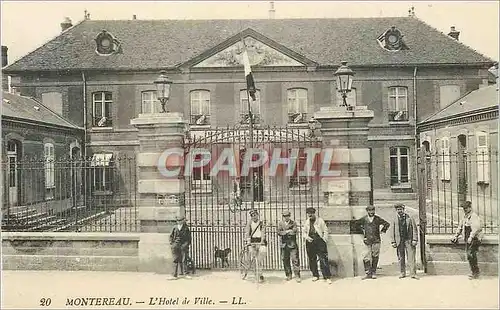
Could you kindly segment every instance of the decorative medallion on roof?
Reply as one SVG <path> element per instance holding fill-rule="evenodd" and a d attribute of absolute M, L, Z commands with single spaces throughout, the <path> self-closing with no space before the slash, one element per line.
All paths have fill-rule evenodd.
<path fill-rule="evenodd" d="M 251 66 L 303 66 L 305 65 L 267 45 L 249 36 L 244 39 Z M 195 65 L 194 68 L 213 67 L 235 67 L 243 65 L 242 57 L 243 49 L 243 43 L 240 41 L 219 52 Z"/>
<path fill-rule="evenodd" d="M 404 44 L 403 37 L 404 37 L 399 29 L 398 29 L 394 26 L 392 26 L 392 27 L 379 36 L 377 40 L 382 47 L 387 50 L 392 51 L 407 50 L 409 49 L 405 43 Z"/>
<path fill-rule="evenodd" d="M 107 56 L 117 53 L 121 52 L 121 43 L 110 33 L 105 30 L 102 30 L 97 36 L 94 40 L 96 41 L 96 52 L 98 55 Z"/>

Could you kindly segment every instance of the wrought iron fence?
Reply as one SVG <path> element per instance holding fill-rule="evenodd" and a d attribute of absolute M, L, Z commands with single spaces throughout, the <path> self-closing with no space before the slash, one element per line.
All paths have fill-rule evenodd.
<path fill-rule="evenodd" d="M 134 158 L 125 157 L 113 158 L 111 154 L 76 159 L 68 158 L 61 159 L 43 158 L 18 158 L 14 156 L 9 156 L 7 162 L 2 163 L 3 186 L 2 231 L 81 231 L 104 232 L 121 232 L 138 231 L 139 227 L 136 205 L 137 198 L 136 189 L 136 167 Z"/>
<path fill-rule="evenodd" d="M 425 208 L 425 212 L 421 212 L 421 217 L 425 216 L 427 233 L 436 234 L 451 234 L 455 232 L 458 225 L 463 216 L 463 212 L 461 208 L 462 203 L 467 200 L 472 202 L 473 210 L 480 216 L 484 232 L 488 234 L 497 234 L 499 221 L 498 190 L 498 151 L 489 149 L 479 149 L 473 152 L 460 151 L 452 153 L 443 151 L 435 153 L 420 151 L 418 160 L 420 169 L 418 169 L 421 187 L 420 198 L 422 200 L 420 206 Z"/>

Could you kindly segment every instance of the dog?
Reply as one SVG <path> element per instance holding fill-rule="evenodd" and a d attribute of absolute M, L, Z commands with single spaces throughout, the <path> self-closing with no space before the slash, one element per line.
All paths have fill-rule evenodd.
<path fill-rule="evenodd" d="M 216 246 L 215 245 L 214 253 L 214 257 L 215 259 L 214 264 L 217 269 L 218 262 L 220 259 L 222 268 L 224 268 L 225 264 L 228 268 L 229 266 L 228 257 L 231 251 L 231 249 L 230 248 L 220 249 Z"/>
<path fill-rule="evenodd" d="M 194 262 L 191 257 L 187 256 L 185 259 L 185 273 L 188 274 L 195 274 L 195 266 Z"/>

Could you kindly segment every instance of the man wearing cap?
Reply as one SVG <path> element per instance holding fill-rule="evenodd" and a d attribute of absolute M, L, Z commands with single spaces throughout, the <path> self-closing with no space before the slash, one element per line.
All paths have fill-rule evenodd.
<path fill-rule="evenodd" d="M 306 250 L 309 262 L 309 266 L 313 276 L 313 281 L 319 280 L 319 275 L 317 261 L 319 258 L 323 278 L 331 285 L 331 274 L 328 259 L 327 243 L 328 237 L 328 230 L 324 220 L 315 214 L 315 208 L 309 207 L 305 210 L 308 216 L 308 220 L 305 221 L 304 229 L 304 233 L 306 244 Z"/>
<path fill-rule="evenodd" d="M 185 217 L 181 215 L 176 216 L 177 225 L 175 225 L 170 235 L 170 242 L 173 258 L 173 279 L 177 279 L 178 275 L 178 268 L 180 265 L 180 274 L 183 275 L 185 270 L 185 260 L 188 254 L 191 241 L 191 233 L 188 227 L 185 222 Z"/>
<path fill-rule="evenodd" d="M 371 205 L 366 207 L 367 215 L 356 221 L 355 224 L 363 231 L 365 250 L 363 258 L 364 268 L 366 274 L 363 279 L 376 279 L 376 271 L 379 259 L 380 247 L 381 241 L 380 232 L 385 233 L 391 225 L 382 218 L 375 214 L 375 207 Z"/>
<path fill-rule="evenodd" d="M 410 274 L 412 279 L 418 279 L 416 272 L 416 247 L 418 240 L 418 229 L 415 221 L 411 215 L 405 212 L 405 206 L 402 204 L 396 204 L 395 207 L 397 215 L 392 220 L 390 232 L 392 246 L 397 249 L 397 255 L 400 266 L 401 273 L 399 278 L 406 278 L 406 270 L 405 253 L 408 257 L 408 261 L 410 268 Z"/>
<path fill-rule="evenodd" d="M 301 281 L 300 276 L 299 258 L 298 247 L 297 243 L 296 236 L 298 230 L 297 225 L 291 218 L 291 212 L 287 210 L 282 213 L 283 219 L 278 225 L 278 234 L 281 238 L 281 244 L 280 242 L 281 251 L 281 255 L 283 262 L 287 281 L 292 280 L 292 269 L 290 263 L 290 259 L 293 266 L 293 271 L 295 275 L 297 283 Z"/>
<path fill-rule="evenodd" d="M 247 243 L 251 244 L 249 249 L 252 256 L 257 258 L 256 261 L 258 265 L 259 281 L 262 282 L 264 281 L 264 277 L 261 272 L 262 268 L 262 263 L 264 259 L 267 252 L 266 228 L 264 223 L 260 220 L 258 210 L 251 210 L 249 213 L 252 219 L 247 223 L 246 228 L 246 238 Z"/>
<path fill-rule="evenodd" d="M 472 203 L 469 201 L 465 201 L 462 205 L 464 213 L 464 217 L 458 226 L 457 231 L 454 237 L 451 241 L 454 243 L 458 243 L 458 239 L 463 233 L 466 246 L 467 259 L 469 263 L 471 274 L 469 275 L 469 279 L 475 279 L 479 278 L 480 271 L 478 265 L 477 254 L 483 235 L 480 217 L 476 213 L 472 211 Z"/>

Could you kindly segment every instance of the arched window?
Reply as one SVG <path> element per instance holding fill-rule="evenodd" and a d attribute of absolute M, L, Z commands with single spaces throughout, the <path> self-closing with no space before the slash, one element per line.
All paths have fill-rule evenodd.
<path fill-rule="evenodd" d="M 190 123 L 196 125 L 206 125 L 210 124 L 210 91 L 206 90 L 193 90 L 190 94 L 190 108 L 191 112 Z"/>

